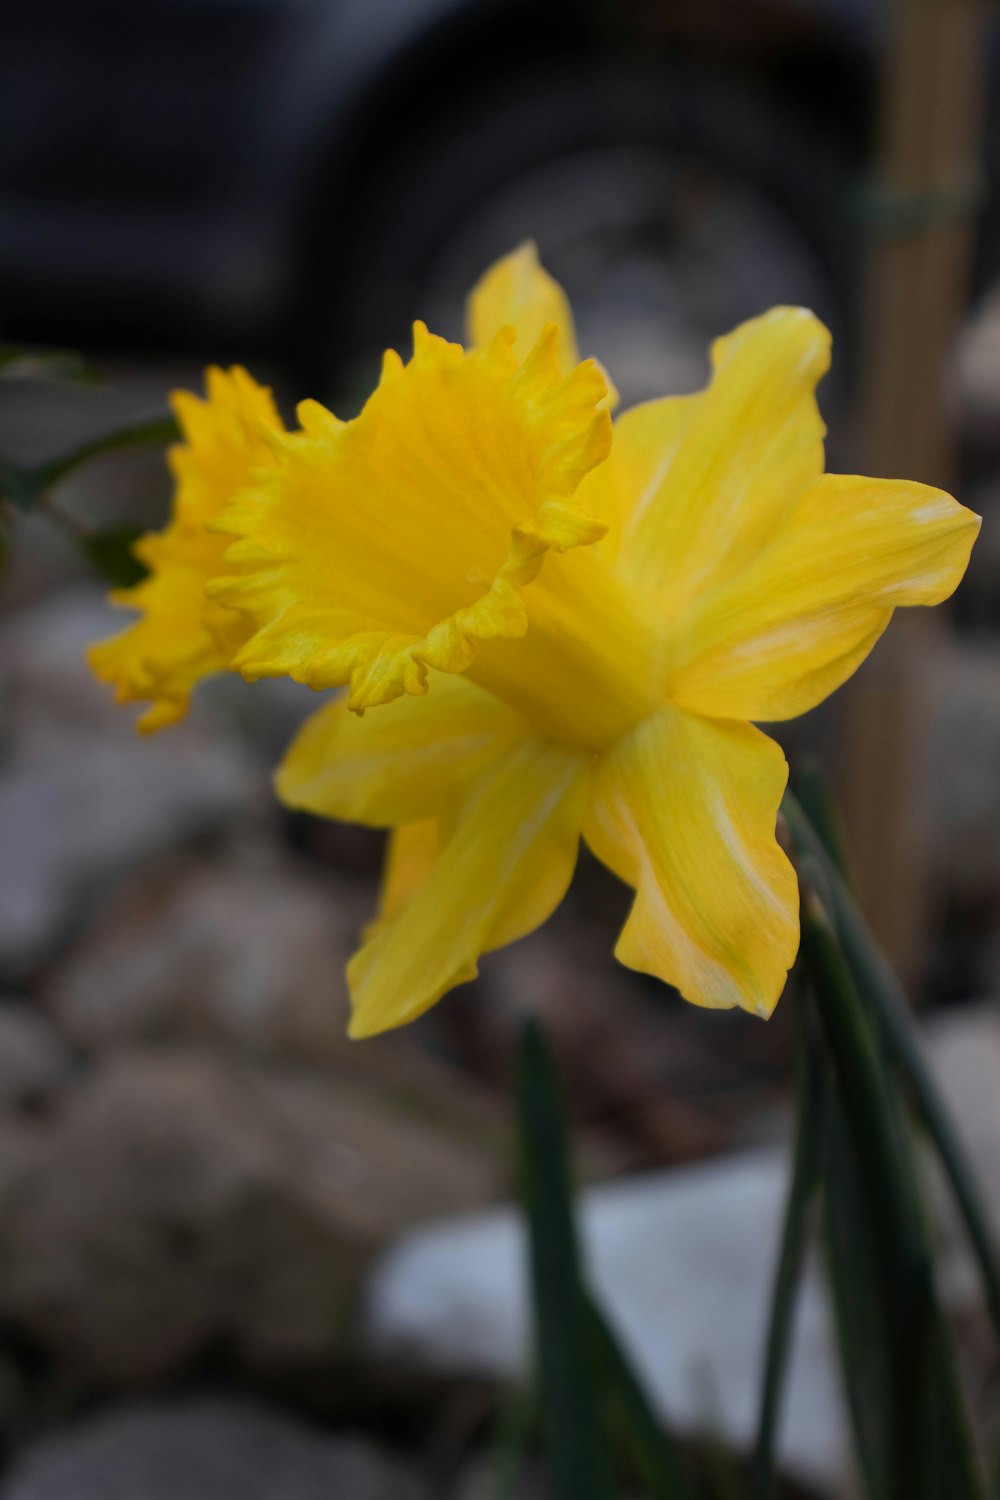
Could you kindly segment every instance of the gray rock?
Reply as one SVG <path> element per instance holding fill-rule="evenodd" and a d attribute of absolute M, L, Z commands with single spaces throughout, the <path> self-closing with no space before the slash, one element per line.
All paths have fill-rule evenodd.
<path fill-rule="evenodd" d="M 312 1429 L 274 1409 L 251 1402 L 202 1398 L 175 1404 L 149 1402 L 121 1407 L 33 1446 L 17 1462 L 0 1490 L 0 1500 L 423 1500 L 430 1493 L 398 1463 L 393 1462 L 361 1438 L 328 1435 Z"/>
<path fill-rule="evenodd" d="M 47 1017 L 25 1003 L 0 999 L 0 1111 L 4 1114 L 45 1103 L 58 1093 L 71 1077 L 72 1061 L 64 1045 Z"/>
<path fill-rule="evenodd" d="M 76 589 L 15 616 L 0 632 L 0 694 L 4 699 L 3 766 L 0 781 L 0 971 L 18 978 L 45 956 L 116 880 L 148 859 L 271 802 L 263 774 L 231 739 L 203 737 L 184 727 L 148 740 L 135 735 L 128 713 L 114 707 L 110 691 L 94 679 L 82 658 L 86 645 L 128 622 L 88 589 Z"/>
<path fill-rule="evenodd" d="M 591 1189 L 583 1194 L 581 1222 L 593 1282 L 663 1417 L 682 1432 L 695 1432 L 714 1416 L 737 1447 L 753 1440 L 765 1324 L 788 1170 L 788 1151 L 778 1147 Z M 523 1376 L 529 1358 L 523 1236 L 519 1214 L 508 1209 L 415 1230 L 385 1254 L 368 1283 L 365 1328 L 367 1345 L 382 1358 L 453 1376 L 463 1372 L 513 1379 Z M 1000 1236 L 1000 1008 L 993 1002 L 933 1018 L 923 1035 L 928 1060 L 980 1183 L 981 1194 Z M 805 1279 L 794 1338 L 779 1451 L 787 1472 L 820 1485 L 844 1486 L 849 1469 L 847 1429 L 825 1290 L 814 1267 Z M 942 1288 L 955 1309 L 981 1304 L 982 1286 L 948 1187 L 934 1169 Z M 988 1368 L 976 1369 L 973 1383 L 987 1389 Z"/>
<path fill-rule="evenodd" d="M 496 1462 L 491 1456 L 473 1458 L 458 1476 L 453 1495 L 449 1492 L 450 1500 L 496 1500 L 498 1492 Z M 551 1488 L 544 1464 L 540 1458 L 528 1455 L 521 1462 L 510 1500 L 551 1500 Z M 621 1495 L 621 1500 L 639 1500 L 644 1492 L 629 1490 Z"/>
<path fill-rule="evenodd" d="M 764 1334 L 788 1171 L 788 1152 L 767 1150 L 591 1189 L 583 1194 L 581 1224 L 592 1280 L 661 1413 L 679 1430 L 689 1432 L 717 1427 L 736 1446 L 748 1446 L 754 1433 Z M 366 1343 L 379 1357 L 446 1374 L 476 1373 L 505 1378 L 523 1377 L 529 1357 L 523 1238 L 519 1215 L 507 1209 L 411 1232 L 380 1261 L 367 1295 Z M 816 1273 L 805 1279 L 795 1331 L 780 1452 L 788 1471 L 814 1483 L 842 1482 L 847 1465 L 846 1425 L 825 1297 Z"/>
<path fill-rule="evenodd" d="M 966 645 L 960 650 L 947 648 L 929 653 L 922 687 L 927 699 L 926 784 L 928 801 L 926 814 L 932 867 L 939 882 L 965 898 L 986 892 L 991 896 L 1000 885 L 1000 667 L 995 650 Z"/>
<path fill-rule="evenodd" d="M 981 1200 L 991 1218 L 996 1240 L 1000 1244 L 1000 1007 L 994 1001 L 940 1014 L 928 1020 L 924 1033 L 926 1056 L 978 1185 Z M 945 1287 L 953 1301 L 962 1305 L 976 1304 L 981 1297 L 981 1282 L 953 1196 L 940 1170 L 935 1166 L 933 1174 Z"/>
<path fill-rule="evenodd" d="M 113 1055 L 65 1097 L 54 1117 L 0 1131 L 0 1316 L 85 1385 L 150 1383 L 188 1364 L 208 1347 L 225 1347 L 255 1369 L 302 1367 L 342 1349 L 347 1314 L 361 1274 L 377 1247 L 420 1217 L 487 1200 L 497 1189 L 495 1166 L 479 1146 L 411 1113 L 403 1102 L 344 1079 L 335 1083 L 291 1069 L 262 1073 L 195 1052 L 122 1053 Z"/>
<path fill-rule="evenodd" d="M 245 842 L 216 859 L 180 862 L 168 875 L 160 871 L 137 881 L 110 906 L 81 943 L 74 946 L 45 988 L 45 1000 L 65 1036 L 91 1052 L 132 1041 L 217 1039 L 254 1054 L 291 1054 L 308 1058 L 342 1049 L 348 1009 L 344 970 L 371 903 L 366 894 L 343 882 L 303 872 L 266 844 Z"/>
<path fill-rule="evenodd" d="M 1000 408 L 1000 294 L 999 290 L 992 290 L 982 297 L 967 318 L 958 343 L 955 360 L 955 381 L 965 420 L 976 430 L 994 431 Z"/>

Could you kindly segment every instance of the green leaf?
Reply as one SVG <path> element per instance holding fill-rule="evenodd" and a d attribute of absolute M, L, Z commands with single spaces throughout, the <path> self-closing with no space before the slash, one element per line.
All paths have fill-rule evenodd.
<path fill-rule="evenodd" d="M 904 991 L 868 929 L 841 873 L 831 859 L 827 847 L 794 798 L 786 794 L 783 809 L 797 847 L 821 864 L 844 952 L 858 988 L 878 1023 L 882 1041 L 910 1091 L 918 1116 L 935 1148 L 948 1179 L 979 1266 L 996 1335 L 1000 1340 L 1000 1263 L 980 1191 L 953 1124 L 932 1077 L 915 1036 Z"/>
<path fill-rule="evenodd" d="M 882 1500 L 889 1495 L 892 1466 L 892 1422 L 887 1398 L 891 1385 L 880 1272 L 866 1196 L 839 1094 L 831 1100 L 826 1149 L 823 1226 L 826 1257 L 845 1393 L 856 1443 L 858 1460 L 868 1500 Z"/>
<path fill-rule="evenodd" d="M 802 954 L 813 985 L 833 1067 L 848 1143 L 864 1198 L 851 1219 L 851 1236 L 870 1236 L 877 1279 L 877 1328 L 884 1339 L 890 1440 L 888 1495 L 894 1500 L 982 1500 L 982 1482 L 955 1373 L 949 1338 L 937 1304 L 930 1248 L 908 1141 L 901 1133 L 900 1120 L 870 1020 L 862 1004 L 830 920 L 816 894 L 826 879 L 807 855 L 801 865 L 805 887 L 802 914 Z M 859 1443 L 868 1478 L 880 1486 L 880 1459 L 859 1430 Z M 827 1199 L 837 1207 L 837 1177 L 832 1171 L 827 1180 Z"/>
<path fill-rule="evenodd" d="M 501 1409 L 496 1425 L 492 1444 L 493 1500 L 515 1500 L 518 1482 L 532 1428 L 538 1415 L 537 1391 L 532 1387 L 514 1391 L 512 1398 Z"/>
<path fill-rule="evenodd" d="M 165 446 L 178 440 L 180 433 L 175 419 L 170 416 L 159 416 L 124 426 L 102 435 L 30 471 L 43 491 L 51 488 L 75 470 L 95 458 L 117 452 L 156 446 Z"/>
<path fill-rule="evenodd" d="M 533 1300 L 539 1386 L 552 1500 L 609 1500 L 613 1494 L 608 1439 L 600 1417 L 598 1392 L 592 1363 L 587 1312 L 573 1213 L 571 1182 L 559 1092 L 546 1040 L 538 1022 L 528 1021 L 522 1035 L 518 1077 L 518 1103 L 522 1185 L 528 1224 L 530 1279 Z"/>
<path fill-rule="evenodd" d="M 0 377 L 15 380 L 38 380 L 91 385 L 100 383 L 104 378 L 104 374 L 77 352 L 59 349 L 30 349 L 18 346 L 0 345 Z"/>
<path fill-rule="evenodd" d="M 716 1373 L 711 1361 L 703 1358 L 693 1363 L 690 1372 L 694 1393 L 698 1404 L 701 1433 L 699 1452 L 702 1490 L 707 1500 L 741 1500 L 743 1493 L 742 1475 L 727 1435 Z"/>
<path fill-rule="evenodd" d="M 99 575 L 115 587 L 124 588 L 132 587 L 147 575 L 148 569 L 133 553 L 133 545 L 142 533 L 136 527 L 120 526 L 83 536 L 79 543 L 84 556 Z"/>
<path fill-rule="evenodd" d="M 853 888 L 854 882 L 851 873 L 847 834 L 839 811 L 820 763 L 814 757 L 806 756 L 796 762 L 793 775 L 794 785 L 794 799 L 790 792 L 786 797 L 786 803 L 792 805 L 809 823 L 829 860 L 849 887 Z"/>
<path fill-rule="evenodd" d="M 91 460 L 111 453 L 147 447 L 164 446 L 179 438 L 179 430 L 173 417 L 159 417 L 123 427 L 102 435 L 48 462 L 25 469 L 0 460 L 0 494 L 22 509 L 30 509 L 44 498 L 46 494 L 71 473 Z"/>
<path fill-rule="evenodd" d="M 674 1446 L 600 1307 L 591 1296 L 588 1303 L 591 1337 L 604 1390 L 617 1409 L 634 1457 L 647 1488 L 649 1500 L 685 1500 L 689 1493 Z"/>
<path fill-rule="evenodd" d="M 8 501 L 19 509 L 29 509 L 40 496 L 30 470 L 25 470 L 4 460 L 0 460 L 0 500 Z"/>
<path fill-rule="evenodd" d="M 800 987 L 796 997 L 796 1021 L 798 1076 L 795 1145 L 779 1255 L 772 1293 L 763 1371 L 754 1466 L 756 1500 L 770 1500 L 775 1492 L 774 1459 L 784 1382 L 795 1309 L 808 1239 L 809 1213 L 820 1181 L 828 1107 L 828 1091 L 825 1061 L 822 1057 L 809 995 Z"/>

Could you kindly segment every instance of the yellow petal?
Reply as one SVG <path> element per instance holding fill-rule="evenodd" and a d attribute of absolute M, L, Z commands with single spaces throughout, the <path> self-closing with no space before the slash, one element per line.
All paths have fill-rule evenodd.
<path fill-rule="evenodd" d="M 363 933 L 364 944 L 373 941 L 407 905 L 429 874 L 439 854 L 442 840 L 440 820 L 434 816 L 402 825 L 391 832 L 388 839 L 376 915 L 366 926 Z"/>
<path fill-rule="evenodd" d="M 829 334 L 814 316 L 800 308 L 776 308 L 715 342 L 712 349 L 713 377 L 708 388 L 697 396 L 652 402 L 628 412 L 617 422 L 611 459 L 581 491 L 581 498 L 610 524 L 621 518 L 616 563 L 624 578 L 656 602 L 663 616 L 674 617 L 704 590 L 743 567 L 779 524 L 805 485 L 823 472 L 823 427 L 814 396 L 815 385 L 829 365 Z"/>
<path fill-rule="evenodd" d="M 464 678 L 441 676 L 426 697 L 399 699 L 363 719 L 349 712 L 345 697 L 325 704 L 303 724 L 275 776 L 278 795 L 286 805 L 322 816 L 386 827 L 421 819 L 458 800 L 471 779 L 526 735 L 525 725 L 516 713 Z"/>
<path fill-rule="evenodd" d="M 559 366 L 565 374 L 580 360 L 570 304 L 561 286 L 540 264 L 535 243 L 528 241 L 497 261 L 484 273 L 467 299 L 466 319 L 469 344 L 483 348 L 505 327 L 514 328 L 516 338 L 515 349 L 521 359 L 525 357 L 550 323 L 558 329 Z M 618 403 L 618 393 L 606 371 L 600 366 L 608 387 L 603 404 L 612 411 Z"/>
<path fill-rule="evenodd" d="M 780 748 L 751 725 L 712 722 L 669 709 L 647 720 L 597 762 L 584 835 L 596 854 L 637 891 L 636 899 L 615 951 L 622 963 L 675 985 L 687 1000 L 708 1007 L 741 1007 L 766 1017 L 774 1009 L 798 946 L 798 898 L 795 874 L 775 840 L 776 816 L 788 773 Z"/>
<path fill-rule="evenodd" d="M 950 595 L 962 577 L 980 524 L 979 518 L 942 492 L 910 482 L 826 475 L 807 488 L 770 543 L 721 589 L 706 593 L 678 624 L 672 644 L 674 664 L 668 690 L 672 701 L 691 710 L 724 718 L 780 720 L 800 714 L 817 704 L 851 675 L 877 640 L 897 605 L 935 605 Z"/>
<path fill-rule="evenodd" d="M 580 502 L 609 528 L 599 545 L 599 554 L 608 559 L 616 559 L 626 545 L 626 560 L 618 571 L 627 578 L 630 570 L 638 571 L 640 559 L 628 556 L 629 548 L 636 548 L 635 535 L 647 532 L 650 546 L 658 545 L 652 531 L 654 521 L 667 523 L 668 517 L 647 517 L 649 506 L 655 503 L 660 485 L 666 482 L 683 438 L 705 400 L 704 394 L 671 397 L 638 404 L 616 419 L 610 458 L 585 477 L 578 492 Z"/>
<path fill-rule="evenodd" d="M 523 635 L 527 625 L 521 590 L 536 577 L 546 553 L 594 542 L 604 531 L 573 499 L 580 480 L 609 451 L 610 418 L 597 408 L 607 389 L 593 364 L 580 364 L 565 378 L 559 372 L 556 329 L 550 325 L 526 360 L 518 365 L 509 329 L 483 350 L 467 353 L 416 326 L 414 359 L 406 366 L 389 354 L 379 386 L 358 418 L 344 425 L 313 403 L 301 414 L 305 431 L 276 442 L 274 467 L 257 489 L 243 492 L 216 525 L 238 539 L 226 556 L 236 574 L 211 585 L 211 596 L 253 615 L 259 627 L 235 660 L 247 678 L 286 674 L 317 688 L 350 684 L 350 706 L 356 710 L 426 691 L 428 667 L 455 673 L 467 669 L 479 640 Z"/>
<path fill-rule="evenodd" d="M 665 648 L 658 622 L 645 610 L 642 598 L 627 590 L 593 547 L 562 556 L 549 557 L 536 583 L 524 596 L 528 626 L 524 639 L 484 641 L 467 671 L 470 678 L 511 705 L 530 723 L 540 738 L 581 752 L 603 748 L 660 705 Z"/>
<path fill-rule="evenodd" d="M 225 669 L 248 634 L 247 621 L 231 610 L 205 598 L 205 584 L 220 571 L 227 543 L 204 528 L 269 454 L 263 434 L 280 430 L 281 424 L 270 395 L 239 367 L 226 372 L 212 367 L 207 371 L 207 401 L 185 392 L 173 393 L 172 402 L 185 442 L 170 449 L 169 460 L 176 482 L 171 519 L 163 531 L 146 535 L 135 545 L 135 553 L 148 568 L 148 576 L 132 588 L 111 594 L 114 604 L 140 611 L 142 618 L 127 631 L 90 649 L 88 659 L 98 677 L 116 686 L 118 702 L 150 700 L 152 705 L 138 723 L 141 730 L 155 730 L 185 717 L 192 688 L 206 675 Z"/>
<path fill-rule="evenodd" d="M 390 833 L 379 897 L 379 921 L 389 921 L 402 911 L 430 873 L 440 851 L 441 840 L 439 819 L 426 818 L 396 828 Z"/>
<path fill-rule="evenodd" d="M 450 988 L 475 976 L 479 956 L 528 933 L 542 923 L 561 900 L 571 878 L 576 859 L 587 776 L 587 761 L 527 742 L 511 752 L 474 785 L 454 824 L 450 826 L 434 865 L 395 916 L 377 924 L 374 937 L 361 948 L 347 967 L 353 1008 L 351 1035 L 370 1035 L 410 1021 L 427 1009 Z"/>
<path fill-rule="evenodd" d="M 566 373 L 580 362 L 571 309 L 563 289 L 540 264 L 535 243 L 528 241 L 493 264 L 482 276 L 469 296 L 467 306 L 467 327 L 470 346 L 485 348 L 502 328 L 512 326 L 516 335 L 515 350 L 519 358 L 525 358 L 549 323 L 557 326 L 560 367 Z"/>

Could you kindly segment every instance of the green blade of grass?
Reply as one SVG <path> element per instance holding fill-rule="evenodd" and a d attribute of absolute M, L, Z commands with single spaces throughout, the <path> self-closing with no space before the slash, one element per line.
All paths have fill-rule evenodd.
<path fill-rule="evenodd" d="M 801 863 L 805 889 L 802 916 L 802 948 L 832 1060 L 837 1089 L 865 1200 L 868 1228 L 873 1237 L 879 1284 L 878 1301 L 887 1354 L 891 1455 L 888 1493 L 892 1500 L 932 1500 L 946 1492 L 951 1500 L 981 1500 L 982 1484 L 955 1375 L 949 1340 L 937 1306 L 930 1251 L 907 1142 L 901 1137 L 898 1118 L 868 1019 L 830 919 L 815 891 L 826 886 L 824 874 L 807 858 Z"/>
<path fill-rule="evenodd" d="M 514 1392 L 510 1400 L 506 1402 L 497 1419 L 491 1450 L 491 1464 L 493 1479 L 493 1500 L 514 1500 L 521 1471 L 531 1432 L 538 1413 L 537 1393 L 533 1386 Z"/>
<path fill-rule="evenodd" d="M 871 1500 L 886 1500 L 891 1488 L 893 1424 L 886 1397 L 891 1385 L 880 1270 L 863 1181 L 840 1097 L 833 1083 L 825 1152 L 823 1208 L 823 1239 L 840 1358 L 842 1382 L 856 1445 L 856 1452 L 865 1495 Z"/>
<path fill-rule="evenodd" d="M 797 847 L 821 863 L 842 945 L 855 980 L 876 1017 L 883 1042 L 911 1092 L 916 1111 L 938 1155 L 954 1195 L 979 1267 L 995 1332 L 1000 1340 L 1000 1264 L 987 1215 L 970 1165 L 913 1032 L 905 992 L 870 933 L 852 897 L 844 877 L 831 858 L 827 848 L 795 799 L 786 793 L 783 809 Z"/>
<path fill-rule="evenodd" d="M 134 527 L 119 526 L 81 536 L 79 544 L 84 556 L 97 573 L 106 581 L 117 588 L 127 588 L 133 586 L 147 576 L 148 569 L 134 554 L 133 545 L 142 533 Z"/>
<path fill-rule="evenodd" d="M 103 373 L 78 352 L 61 349 L 32 349 L 19 346 L 0 345 L 0 378 L 12 380 L 37 381 L 92 385 L 100 383 L 104 378 Z"/>
<path fill-rule="evenodd" d="M 155 446 L 165 446 L 178 440 L 180 433 L 176 420 L 171 416 L 159 416 L 129 424 L 101 435 L 57 458 L 40 465 L 30 471 L 34 483 L 44 493 L 73 471 L 93 459 L 110 453 Z"/>
<path fill-rule="evenodd" d="M 616 1407 L 635 1460 L 647 1488 L 648 1500 L 687 1500 L 689 1491 L 671 1439 L 653 1408 L 646 1392 L 624 1352 L 609 1322 L 594 1299 L 589 1297 L 588 1312 L 592 1342 L 604 1389 Z"/>
<path fill-rule="evenodd" d="M 4 497 L 21 509 L 32 509 L 59 483 L 78 468 L 96 458 L 115 452 L 167 445 L 176 441 L 180 435 L 176 421 L 171 416 L 160 416 L 132 423 L 98 437 L 42 464 L 25 469 L 0 461 L 0 488 Z"/>
<path fill-rule="evenodd" d="M 538 1386 L 553 1500 L 611 1500 L 613 1493 L 609 1447 L 603 1423 L 590 1343 L 590 1331 L 573 1214 L 572 1189 L 559 1090 L 545 1037 L 537 1021 L 525 1024 L 520 1050 L 518 1092 L 522 1186 L 528 1223 L 530 1280 L 534 1310 Z"/>
<path fill-rule="evenodd" d="M 819 845 L 850 889 L 854 889 L 846 831 L 840 813 L 821 767 L 815 758 L 807 756 L 801 761 L 797 761 L 794 772 L 794 793 L 787 791 L 783 810 L 787 815 L 788 806 L 792 806 L 792 813 L 804 818 L 819 841 Z"/>
<path fill-rule="evenodd" d="M 774 1459 L 782 1396 L 794 1316 L 808 1238 L 809 1212 L 820 1180 L 827 1112 L 826 1072 L 810 1007 L 810 997 L 801 991 L 797 994 L 796 1019 L 798 1072 L 796 1130 L 792 1167 L 768 1322 L 754 1462 L 754 1489 L 758 1500 L 770 1500 L 775 1491 Z"/>

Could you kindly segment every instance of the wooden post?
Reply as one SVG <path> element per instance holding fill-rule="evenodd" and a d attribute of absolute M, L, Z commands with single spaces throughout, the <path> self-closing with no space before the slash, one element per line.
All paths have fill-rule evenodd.
<path fill-rule="evenodd" d="M 886 477 L 905 477 L 953 489 L 956 477 L 954 422 L 945 381 L 966 304 L 978 189 L 977 147 L 986 74 L 980 0 L 893 0 L 892 29 L 884 67 L 876 178 L 868 198 L 871 243 L 862 393 L 867 472 Z M 902 611 L 845 700 L 842 775 L 844 805 L 862 899 L 878 936 L 907 977 L 913 977 L 919 966 L 928 889 L 926 862 L 922 857 L 921 672 L 929 652 L 942 649 L 947 620 L 935 611 Z"/>

